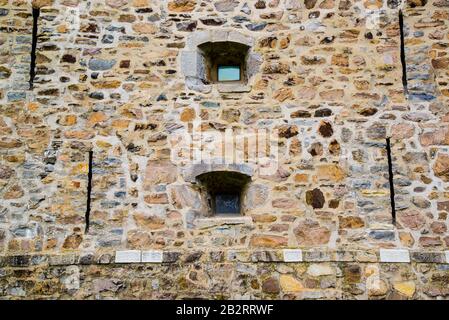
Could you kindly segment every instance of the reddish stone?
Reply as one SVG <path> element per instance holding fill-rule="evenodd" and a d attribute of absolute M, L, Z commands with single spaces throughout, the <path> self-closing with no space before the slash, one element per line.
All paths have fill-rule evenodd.
<path fill-rule="evenodd" d="M 319 93 L 320 97 L 325 100 L 332 101 L 340 100 L 342 99 L 344 95 L 344 91 L 341 89 L 331 89 L 333 90 L 324 91 Z"/>
<path fill-rule="evenodd" d="M 398 219 L 401 224 L 405 227 L 409 228 L 413 230 L 418 230 L 422 228 L 425 224 L 426 221 L 424 215 L 419 212 L 420 211 L 414 210 L 406 210 L 402 211 L 398 211 Z"/>
<path fill-rule="evenodd" d="M 154 194 L 148 195 L 144 197 L 144 201 L 150 204 L 166 204 L 168 203 L 168 199 L 167 194 L 163 193 L 164 194 Z"/>
<path fill-rule="evenodd" d="M 449 145 L 449 129 L 445 128 L 443 128 L 431 132 L 427 132 L 420 135 L 420 142 L 422 146 L 439 145 Z"/>
<path fill-rule="evenodd" d="M 441 237 L 434 237 L 424 236 L 419 239 L 419 244 L 424 247 L 431 247 L 440 246 L 443 244 L 440 238 Z"/>
<path fill-rule="evenodd" d="M 272 208 L 287 209 L 292 209 L 297 207 L 298 206 L 298 202 L 293 199 L 287 198 L 277 198 L 279 199 L 274 199 L 271 204 L 274 207 Z"/>
<path fill-rule="evenodd" d="M 410 124 L 406 124 L 404 123 L 402 124 L 397 124 L 392 126 L 391 128 L 392 138 L 395 139 L 405 139 L 410 138 L 413 136 L 414 132 L 414 126 Z"/>
<path fill-rule="evenodd" d="M 434 221 L 436 222 L 432 222 L 432 225 L 431 223 L 430 227 L 433 233 L 440 234 L 442 234 L 446 233 L 447 229 L 446 223 L 444 222 L 438 221 Z"/>
<path fill-rule="evenodd" d="M 308 219 L 300 223 L 297 228 L 294 229 L 294 233 L 300 245 L 323 245 L 328 243 L 330 238 L 330 231 L 325 227 L 321 227 L 318 222 Z"/>
<path fill-rule="evenodd" d="M 262 286 L 262 291 L 266 293 L 272 294 L 276 294 L 280 292 L 280 287 L 279 282 L 276 278 L 272 277 L 269 278 L 263 281 Z"/>

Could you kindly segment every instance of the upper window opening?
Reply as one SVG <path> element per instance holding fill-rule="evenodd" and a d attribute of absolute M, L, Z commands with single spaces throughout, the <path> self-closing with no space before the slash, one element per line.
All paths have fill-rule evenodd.
<path fill-rule="evenodd" d="M 237 82 L 246 83 L 247 79 L 246 68 L 246 63 L 249 46 L 235 42 L 228 41 L 224 42 L 209 42 L 199 45 L 200 52 L 203 57 L 205 64 L 205 80 L 210 83 L 225 82 Z"/>
<path fill-rule="evenodd" d="M 238 31 L 234 30 L 214 29 L 193 32 L 186 40 L 185 47 L 181 52 L 180 57 L 180 63 L 181 71 L 185 78 L 185 84 L 188 89 L 204 93 L 209 93 L 216 90 L 221 93 L 242 93 L 251 91 L 251 84 L 254 76 L 258 73 L 263 60 L 261 54 L 254 51 L 254 38 Z"/>
<path fill-rule="evenodd" d="M 213 215 L 235 215 L 242 214 L 242 207 L 241 205 L 244 192 L 246 186 L 250 180 L 250 177 L 242 173 L 230 171 L 215 171 L 202 174 L 197 177 L 207 194 L 207 197 L 209 209 Z"/>

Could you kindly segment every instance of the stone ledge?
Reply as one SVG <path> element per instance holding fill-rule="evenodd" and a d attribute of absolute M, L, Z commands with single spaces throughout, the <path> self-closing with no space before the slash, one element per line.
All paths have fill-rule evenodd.
<path fill-rule="evenodd" d="M 251 86 L 241 83 L 219 83 L 218 82 L 217 87 L 218 92 L 223 93 L 239 93 L 250 92 L 251 90 Z"/>
<path fill-rule="evenodd" d="M 405 263 L 409 263 L 410 261 L 410 253 L 408 250 L 402 249 L 380 249 L 380 262 L 384 262 Z"/>
<path fill-rule="evenodd" d="M 236 225 L 238 224 L 253 225 L 253 220 L 251 217 L 247 216 L 230 217 L 228 216 L 214 216 L 216 217 L 206 218 L 198 218 L 196 221 L 196 228 L 201 229 L 209 228 L 224 225 Z"/>
<path fill-rule="evenodd" d="M 176 263 L 185 264 L 197 262 L 210 263 L 264 263 L 268 262 L 275 263 L 295 263 L 328 262 L 380 263 L 424 263 L 449 264 L 449 251 L 411 251 L 404 249 L 337 250 L 332 251 L 326 250 L 292 248 L 288 249 L 250 250 L 194 250 L 186 251 L 166 250 L 120 250 L 109 252 L 83 252 L 56 254 L 5 255 L 0 257 L 0 267 L 23 267 L 80 265 L 125 264 L 139 264 L 146 263 L 165 264 Z"/>

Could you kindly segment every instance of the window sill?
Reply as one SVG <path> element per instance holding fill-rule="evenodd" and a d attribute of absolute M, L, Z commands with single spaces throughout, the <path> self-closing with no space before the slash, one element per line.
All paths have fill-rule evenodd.
<path fill-rule="evenodd" d="M 200 218 L 196 220 L 197 227 L 202 229 L 204 228 L 208 228 L 223 225 L 237 225 L 241 224 L 248 225 L 252 225 L 253 221 L 251 217 L 244 216 L 232 217 L 227 216 L 223 215 L 218 215 L 220 216 L 216 216 L 209 218 Z"/>
<path fill-rule="evenodd" d="M 217 87 L 218 92 L 223 93 L 239 93 L 248 92 L 252 89 L 251 88 L 249 85 L 241 83 L 219 83 L 218 82 Z"/>

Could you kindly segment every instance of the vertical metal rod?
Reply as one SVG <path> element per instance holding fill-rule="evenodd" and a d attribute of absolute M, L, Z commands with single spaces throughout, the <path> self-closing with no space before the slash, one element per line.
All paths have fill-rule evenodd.
<path fill-rule="evenodd" d="M 396 221 L 395 198 L 394 184 L 393 175 L 393 169 L 391 153 L 391 148 L 390 137 L 386 138 L 386 147 L 388 162 L 389 175 L 390 195 L 391 206 L 392 214 L 392 219 L 393 225 Z"/>
<path fill-rule="evenodd" d="M 399 10 L 399 18 L 400 38 L 400 56 L 402 68 L 402 81 L 405 95 L 406 94 L 408 93 L 407 73 L 406 66 L 405 48 L 404 35 L 404 30 L 403 15 L 402 10 Z"/>
<path fill-rule="evenodd" d="M 92 181 L 92 171 L 93 155 L 93 151 L 89 151 L 89 156 L 88 175 L 87 196 L 86 212 L 85 217 L 85 233 L 88 233 L 89 229 L 90 216 L 91 206 L 91 201 Z"/>
<path fill-rule="evenodd" d="M 40 9 L 38 8 L 33 8 L 32 11 L 33 22 L 32 31 L 32 43 L 31 54 L 30 69 L 30 73 L 29 86 L 30 90 L 33 89 L 33 84 L 36 73 L 36 50 L 37 46 L 38 26 L 38 19 L 40 15 Z"/>

